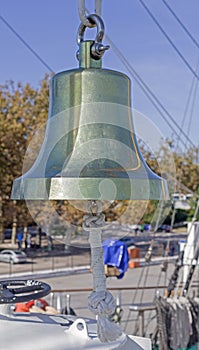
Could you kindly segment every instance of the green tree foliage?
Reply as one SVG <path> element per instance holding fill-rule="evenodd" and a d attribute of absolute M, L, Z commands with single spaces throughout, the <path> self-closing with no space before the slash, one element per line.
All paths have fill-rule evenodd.
<path fill-rule="evenodd" d="M 3 224 L 9 225 L 12 221 L 13 213 L 13 206 L 12 201 L 9 201 L 13 179 L 21 175 L 23 160 L 27 147 L 34 132 L 40 125 L 46 121 L 48 112 L 48 93 L 49 77 L 46 76 L 37 90 L 33 89 L 28 83 L 24 87 L 21 83 L 15 84 L 11 81 L 0 87 L 0 165 L 1 169 L 0 176 L 0 195 L 2 207 L 1 218 L 1 229 Z M 20 223 L 25 220 L 31 221 L 31 219 L 23 202 L 17 204 L 18 210 L 18 218 L 20 219 Z M 1 234 L 1 241 L 2 239 L 2 231 Z"/>
<path fill-rule="evenodd" d="M 177 222 L 184 221 L 192 217 L 195 209 L 198 195 L 199 187 L 199 152 L 198 147 L 192 147 L 188 149 L 183 153 L 175 151 L 175 144 L 171 140 L 167 140 L 166 142 L 160 149 L 156 158 L 152 155 L 150 151 L 142 147 L 142 152 L 148 164 L 153 171 L 157 174 L 161 176 L 167 175 L 167 180 L 172 190 L 170 194 L 174 193 L 174 192 L 187 194 L 189 193 L 193 194 L 193 198 L 191 202 L 191 211 L 186 211 L 178 209 L 176 213 L 175 221 Z M 153 212 L 154 212 L 156 204 L 155 202 L 150 202 L 143 220 L 150 221 Z M 171 162 L 171 157 L 174 161 L 175 171 L 170 172 Z M 166 219 L 166 223 L 171 224 L 171 210 Z"/>

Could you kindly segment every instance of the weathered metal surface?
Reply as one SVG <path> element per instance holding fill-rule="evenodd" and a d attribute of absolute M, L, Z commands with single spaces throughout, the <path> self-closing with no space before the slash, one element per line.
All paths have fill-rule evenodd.
<path fill-rule="evenodd" d="M 12 199 L 78 199 L 85 200 L 92 199 L 96 200 L 151 199 L 168 199 L 168 193 L 166 181 L 151 171 L 145 162 L 139 149 L 133 127 L 130 98 L 131 94 L 129 77 L 119 72 L 101 68 L 101 60 L 96 61 L 90 57 L 90 48 L 92 42 L 81 42 L 79 56 L 80 68 L 56 74 L 51 80 L 49 116 L 45 138 L 41 150 L 32 168 L 21 177 L 14 181 L 12 193 Z"/>

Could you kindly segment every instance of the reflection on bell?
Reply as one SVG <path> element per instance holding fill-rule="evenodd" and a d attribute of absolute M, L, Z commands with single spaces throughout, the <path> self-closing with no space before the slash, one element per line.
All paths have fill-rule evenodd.
<path fill-rule="evenodd" d="M 130 99 L 130 79 L 122 73 L 101 68 L 101 60 L 94 60 L 90 54 L 91 41 L 85 41 L 80 44 L 80 68 L 75 70 L 67 71 L 56 74 L 51 80 L 49 117 L 43 145 L 37 158 L 31 169 L 14 181 L 12 192 L 12 199 L 47 199 L 96 200 L 151 199 L 168 199 L 168 191 L 166 181 L 152 172 L 145 162 L 139 149 L 133 129 Z"/>

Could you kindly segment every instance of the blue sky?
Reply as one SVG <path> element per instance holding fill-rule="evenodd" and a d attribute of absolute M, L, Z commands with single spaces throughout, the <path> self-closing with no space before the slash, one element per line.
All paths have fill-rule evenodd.
<path fill-rule="evenodd" d="M 185 65 L 148 15 L 138 0 L 102 0 L 102 17 L 105 23 L 106 32 L 136 71 L 155 94 L 179 125 L 181 124 L 185 111 L 191 85 L 193 81 L 193 75 Z M 78 67 L 76 53 L 77 49 L 76 38 L 77 31 L 80 21 L 78 14 L 78 0 L 36 0 L 32 1 L 22 0 L 0 0 L 0 13 L 55 72 Z M 1 45 L 0 64 L 0 84 L 4 84 L 8 80 L 24 83 L 28 82 L 36 88 L 48 70 L 41 64 L 0 20 L 0 41 Z M 172 16 L 161 0 L 144 0 L 166 32 L 186 59 L 190 66 L 195 70 L 199 56 L 199 51 Z M 167 2 L 195 38 L 199 42 L 199 27 L 198 23 L 199 5 L 199 0 L 167 0 Z M 160 129 L 165 136 L 171 136 L 171 131 L 154 108 L 132 77 L 131 76 L 133 92 L 132 101 L 134 108 L 148 116 Z M 187 132 L 189 121 L 192 117 L 189 136 L 195 144 L 199 145 L 199 120 L 198 116 L 199 104 L 199 91 L 197 91 L 193 113 L 191 111 L 193 104 L 191 100 L 185 119 L 184 131 Z M 104 56 L 103 67 L 121 71 L 129 75 L 126 69 L 114 51 L 110 49 Z M 95 30 L 86 29 L 86 37 L 94 38 Z M 94 0 L 87 0 L 86 4 L 92 12 L 94 8 Z"/>

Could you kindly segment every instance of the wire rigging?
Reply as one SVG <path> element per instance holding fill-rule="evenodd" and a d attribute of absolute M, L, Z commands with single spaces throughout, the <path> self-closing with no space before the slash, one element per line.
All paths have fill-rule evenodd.
<path fill-rule="evenodd" d="M 110 36 L 106 35 L 107 40 L 115 52 L 118 57 L 124 65 L 127 70 L 137 83 L 153 105 L 160 114 L 164 120 L 173 132 L 178 138 L 180 137 L 176 131 L 172 126 L 170 122 L 166 119 L 164 115 L 160 109 L 157 105 L 158 104 L 172 121 L 181 134 L 182 133 L 186 140 L 188 140 L 190 144 L 194 147 L 196 147 L 195 146 L 191 139 L 187 138 L 187 136 L 184 131 L 180 128 L 178 124 L 175 120 L 158 99 L 156 96 L 134 69 L 127 60 L 122 53 L 113 42 L 109 37 Z M 182 143 L 185 147 L 186 149 L 187 142 L 185 143 L 181 140 Z M 89 14 L 88 8 L 84 8 L 86 13 Z M 152 100 L 155 99 L 156 103 Z"/>
<path fill-rule="evenodd" d="M 195 145 L 178 124 L 172 116 L 163 105 L 153 92 L 144 81 L 127 60 L 122 53 L 116 46 L 110 38 L 106 35 L 107 40 L 116 54 L 124 65 L 127 70 L 137 83 L 148 98 L 154 106 L 164 120 L 173 132 L 178 138 L 178 134 L 169 121 L 168 121 L 163 113 L 158 106 L 160 106 L 167 116 L 173 123 L 180 132 L 190 144 L 194 147 L 195 147 Z M 180 138 L 183 145 L 186 147 L 186 143 L 182 141 L 182 138 Z"/>
<path fill-rule="evenodd" d="M 54 71 L 41 57 L 25 40 L 22 37 L 8 22 L 1 14 L 0 17 L 0 18 L 2 21 L 10 30 L 25 46 L 47 69 L 52 73 L 54 73 Z"/>
<path fill-rule="evenodd" d="M 107 37 L 113 48 L 117 53 L 119 57 L 127 69 L 137 82 L 141 88 L 158 111 L 169 127 L 173 130 L 174 134 L 178 136 L 178 135 L 175 130 L 172 126 L 170 122 L 166 119 L 162 112 L 159 108 L 154 102 L 151 97 L 152 96 L 167 115 L 172 121 L 179 130 L 184 136 L 186 138 L 187 136 L 183 131 L 178 125 L 172 117 L 156 97 L 155 95 L 148 87 L 141 78 L 130 65 L 123 55 L 122 54 L 116 47 L 113 43 L 111 39 Z M 0 18 L 6 25 L 17 37 L 34 55 L 50 72 L 53 72 L 53 69 L 41 58 L 39 54 L 37 54 L 35 50 L 32 49 L 32 48 L 17 32 L 5 19 L 1 14 Z M 194 147 L 195 147 L 194 143 L 189 139 L 188 138 L 189 143 Z M 145 88 L 144 90 L 143 86 L 140 84 L 143 84 Z"/>
<path fill-rule="evenodd" d="M 110 44 L 114 49 L 115 50 L 117 55 L 130 73 L 134 78 L 137 82 L 138 84 L 144 92 L 160 114 L 169 127 L 173 130 L 174 134 L 177 135 L 178 139 L 181 132 L 183 134 L 186 140 L 186 143 L 184 143 L 185 149 L 187 149 L 187 141 L 189 141 L 192 146 L 195 147 L 193 143 L 187 136 L 184 132 L 182 128 L 179 127 L 175 120 L 169 113 L 159 100 L 157 98 L 155 95 L 144 82 L 141 78 L 136 72 L 119 50 L 109 37 L 106 34 L 106 37 Z M 149 92 L 154 99 L 169 117 L 177 128 L 179 129 L 179 134 L 176 133 L 172 126 L 164 116 L 158 107 L 154 103 L 147 92 Z M 89 13 L 88 9 L 85 8 L 85 12 Z M 140 82 L 140 80 L 143 85 L 143 86 L 141 86 Z M 142 87 L 144 86 L 146 89 L 146 90 Z M 130 66 L 130 70 L 129 68 L 128 66 Z"/>
<path fill-rule="evenodd" d="M 193 114 L 193 109 L 194 107 L 197 90 L 197 82 L 195 83 L 195 76 L 194 75 L 193 80 L 188 97 L 187 102 L 185 109 L 184 115 L 182 120 L 181 127 L 183 129 L 189 105 L 189 103 L 191 99 L 192 92 L 193 92 L 193 99 L 191 110 L 187 134 L 189 137 L 190 128 L 192 120 Z M 195 38 L 176 14 L 174 10 L 170 7 L 166 0 L 162 0 L 162 2 L 173 16 L 178 23 L 191 40 L 195 45 L 198 49 L 199 48 L 199 44 Z M 199 67 L 199 59 L 197 65 L 196 70 L 196 74 L 197 74 Z M 179 140 L 177 138 L 176 150 L 178 147 L 178 142 Z M 195 89 L 194 88 L 194 84 L 195 84 Z M 193 88 L 194 90 L 194 93 L 193 90 Z"/>
<path fill-rule="evenodd" d="M 182 121 L 181 126 L 183 128 L 189 104 L 189 103 L 191 100 L 191 95 L 193 91 L 193 95 L 191 107 L 189 119 L 187 131 L 187 136 L 189 136 L 192 122 L 194 109 L 198 87 L 198 80 L 195 79 L 195 77 L 193 77 L 193 81 L 192 84 L 188 98 L 187 103 L 185 110 L 184 116 Z M 180 187 L 184 167 L 182 162 L 180 169 L 178 180 L 178 183 L 177 190 L 178 192 L 178 187 Z M 196 70 L 197 71 L 199 71 L 199 58 L 198 60 Z M 176 148 L 177 150 L 178 143 L 176 144 Z M 187 147 L 187 143 L 186 141 L 186 145 Z M 186 146 L 185 149 L 187 148 Z M 178 139 L 177 140 L 178 142 Z"/>
<path fill-rule="evenodd" d="M 199 48 L 199 44 L 192 34 L 191 33 L 187 28 L 176 14 L 172 8 L 170 7 L 166 1 L 167 0 L 161 0 L 170 12 L 173 15 L 177 22 L 178 22 L 185 32 L 189 37 L 195 45 L 198 49 Z"/>
<path fill-rule="evenodd" d="M 143 80 L 136 72 L 119 50 L 109 37 L 106 38 L 108 39 L 116 53 L 129 72 L 134 78 L 140 87 L 149 99 L 156 109 L 160 114 L 164 120 L 174 133 L 174 134 L 178 136 L 177 132 L 176 131 L 172 126 L 170 122 L 166 119 L 164 115 L 158 106 L 159 105 L 163 110 L 171 121 L 173 122 L 176 127 L 189 143 L 194 147 L 195 147 L 194 143 L 192 141 L 179 126 L 174 119 L 155 95 L 149 88 Z M 54 71 L 41 57 L 17 32 L 8 22 L 1 14 L 0 18 L 4 23 L 13 33 L 29 50 L 50 72 L 54 72 Z M 181 138 L 181 142 L 186 146 L 187 142 L 185 145 Z M 152 100 L 155 99 L 156 103 Z"/>
<path fill-rule="evenodd" d="M 184 63 L 186 66 L 197 79 L 198 81 L 199 77 L 195 71 L 189 63 L 184 56 L 177 47 L 166 32 L 160 24 L 156 18 L 149 9 L 146 5 L 143 0 L 138 0 L 143 7 L 151 18 L 152 18 L 153 22 L 154 22 L 165 37 L 173 48 Z"/>
<path fill-rule="evenodd" d="M 189 135 L 192 121 L 193 115 L 193 110 L 195 102 L 198 86 L 198 81 L 195 83 L 195 77 L 194 75 L 193 79 L 186 105 L 184 114 L 181 125 L 182 130 L 184 127 L 185 119 L 186 117 L 189 104 L 190 99 L 191 101 L 191 97 L 192 91 L 193 93 L 193 98 L 191 110 L 188 127 L 187 135 Z M 196 47 L 199 48 L 199 44 L 192 34 L 184 24 L 181 20 L 176 14 L 175 12 L 167 2 L 166 0 L 162 0 L 162 2 L 173 16 L 177 22 L 181 27 L 187 35 L 191 40 Z M 198 61 L 196 69 L 196 73 L 199 72 L 199 58 Z M 179 139 L 178 137 L 177 140 L 176 149 L 178 149 L 178 145 Z M 195 89 L 194 88 L 194 84 L 195 84 Z M 194 92 L 193 92 L 193 88 L 194 90 Z M 180 137 L 180 132 L 179 135 Z"/>
<path fill-rule="evenodd" d="M 192 108 L 195 103 L 196 92 L 196 88 L 194 89 L 195 81 L 195 77 L 193 77 L 192 83 L 190 88 L 188 96 L 187 101 L 184 112 L 183 118 L 181 124 L 181 129 L 185 128 L 184 127 L 185 121 L 189 106 L 191 98 L 191 96 L 194 90 L 194 95 L 192 106 Z M 179 133 L 176 144 L 176 149 L 177 151 L 179 141 L 180 133 Z M 197 64 L 196 68 L 196 72 L 198 72 L 199 70 L 199 58 Z M 198 82 L 197 80 L 196 85 L 197 87 Z M 192 114 L 193 112 L 193 107 L 192 109 Z M 188 135 L 189 137 L 189 134 Z"/>
<path fill-rule="evenodd" d="M 197 93 L 198 89 L 198 81 L 196 81 L 196 82 L 193 94 L 193 100 L 191 108 L 189 122 L 187 132 L 187 134 L 189 137 L 191 125 L 193 117 L 194 108 L 196 100 Z"/>

